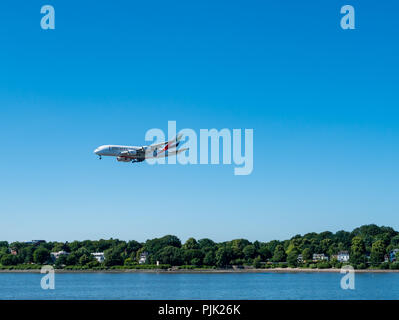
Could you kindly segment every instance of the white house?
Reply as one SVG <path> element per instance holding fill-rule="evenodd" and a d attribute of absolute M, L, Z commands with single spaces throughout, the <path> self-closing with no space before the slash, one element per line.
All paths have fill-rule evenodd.
<path fill-rule="evenodd" d="M 91 253 L 99 263 L 105 262 L 104 261 L 105 259 L 104 254 L 103 252 L 93 252 L 95 253 Z"/>
<path fill-rule="evenodd" d="M 144 252 L 142 253 L 141 254 L 139 260 L 139 264 L 145 264 L 147 263 L 148 255 L 149 255 L 148 252 Z"/>
<path fill-rule="evenodd" d="M 315 261 L 328 261 L 328 256 L 327 256 L 324 254 L 323 253 L 319 254 L 315 253 L 316 254 L 313 254 L 312 260 Z"/>
<path fill-rule="evenodd" d="M 340 262 L 348 262 L 350 257 L 349 253 L 347 252 L 349 251 L 343 251 L 339 252 L 337 256 L 337 260 Z"/>
<path fill-rule="evenodd" d="M 67 255 L 71 254 L 65 251 L 62 250 L 58 252 L 54 252 L 50 253 L 51 256 L 53 260 L 59 259 L 58 258 L 62 255 Z"/>

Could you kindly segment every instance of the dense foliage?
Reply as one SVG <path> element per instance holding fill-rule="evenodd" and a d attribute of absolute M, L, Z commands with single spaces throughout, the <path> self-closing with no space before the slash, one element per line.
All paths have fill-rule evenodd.
<path fill-rule="evenodd" d="M 365 225 L 355 229 L 351 232 L 341 231 L 335 232 L 309 233 L 302 236 L 297 235 L 288 240 L 281 241 L 275 240 L 268 242 L 251 242 L 245 239 L 237 239 L 230 241 L 218 243 L 206 238 L 198 240 L 190 237 L 183 245 L 177 236 L 170 235 L 149 240 L 143 243 L 132 240 L 128 242 L 116 239 L 102 240 L 91 240 L 67 242 L 52 242 L 32 243 L 0 241 L 0 263 L 2 268 L 32 268 L 45 264 L 54 264 L 56 268 L 74 269 L 123 268 L 156 268 L 158 263 L 160 267 L 178 266 L 189 269 L 196 267 L 216 267 L 221 268 L 234 265 L 239 266 L 250 265 L 256 267 L 298 267 L 321 268 L 340 267 L 341 263 L 336 260 L 337 252 L 348 251 L 350 255 L 349 263 L 357 268 L 399 268 L 399 262 L 392 260 L 386 261 L 393 249 L 399 248 L 399 233 L 390 227 L 371 225 Z M 318 253 L 329 257 L 329 261 L 312 261 L 312 255 Z M 91 253 L 104 252 L 105 262 L 99 263 Z M 148 253 L 145 265 L 139 265 L 139 260 L 142 253 Z M 64 251 L 68 253 L 57 258 L 52 257 L 51 252 Z M 302 257 L 302 261 L 298 261 L 298 254 Z"/>

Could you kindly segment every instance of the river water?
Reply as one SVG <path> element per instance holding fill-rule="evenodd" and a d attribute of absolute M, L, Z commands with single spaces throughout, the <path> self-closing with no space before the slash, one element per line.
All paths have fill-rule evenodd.
<path fill-rule="evenodd" d="M 54 282 L 55 286 L 54 290 L 42 290 L 41 285 L 41 280 L 44 275 L 37 273 L 0 273 L 0 299 L 274 299 L 399 299 L 399 273 L 363 273 L 355 275 L 355 290 L 342 290 L 340 283 L 343 275 L 338 273 L 258 273 L 196 274 L 192 273 L 180 274 L 150 273 L 65 273 L 55 274 Z"/>

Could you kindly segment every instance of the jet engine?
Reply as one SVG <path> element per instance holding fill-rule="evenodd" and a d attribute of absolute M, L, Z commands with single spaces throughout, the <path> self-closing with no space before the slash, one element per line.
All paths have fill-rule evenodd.
<path fill-rule="evenodd" d="M 115 159 L 117 159 L 117 161 L 124 162 L 129 162 L 133 159 L 131 159 L 127 157 L 123 157 L 119 156 Z"/>

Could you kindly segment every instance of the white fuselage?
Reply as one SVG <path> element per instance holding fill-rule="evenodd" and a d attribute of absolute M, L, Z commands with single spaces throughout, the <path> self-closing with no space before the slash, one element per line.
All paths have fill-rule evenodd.
<path fill-rule="evenodd" d="M 94 153 L 100 156 L 120 156 L 124 154 L 131 154 L 131 156 L 133 156 L 138 152 L 136 151 L 142 150 L 142 147 L 132 146 L 109 145 L 108 145 L 103 145 L 94 150 Z"/>

